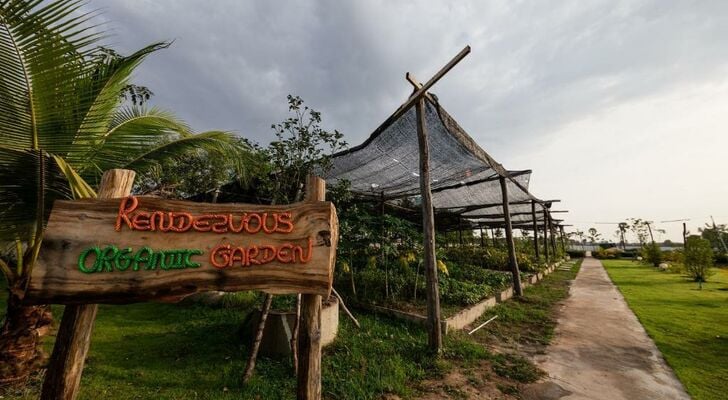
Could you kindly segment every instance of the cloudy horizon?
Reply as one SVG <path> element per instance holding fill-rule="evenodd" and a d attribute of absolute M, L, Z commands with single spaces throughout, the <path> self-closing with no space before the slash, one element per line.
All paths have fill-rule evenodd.
<path fill-rule="evenodd" d="M 286 95 L 300 95 L 308 105 L 322 112 L 325 127 L 342 131 L 351 146 L 362 142 L 412 91 L 404 76 L 408 71 L 424 81 L 468 44 L 473 51 L 432 89 L 447 110 L 479 144 L 509 169 L 532 169 L 531 190 L 538 197 L 563 199 L 555 208 L 569 210 L 564 222 L 584 231 L 593 226 L 612 241 L 617 226 L 600 224 L 635 217 L 651 220 L 668 233 L 657 238 L 681 241 L 682 224 L 659 222 L 688 218 L 688 229 L 694 233 L 714 216 L 718 224 L 728 222 L 724 200 L 728 193 L 720 162 L 728 140 L 722 133 L 728 123 L 728 2 L 633 1 L 549 2 L 334 2 L 287 3 L 216 1 L 91 0 L 90 7 L 101 9 L 111 35 L 109 44 L 125 54 L 158 40 L 174 40 L 173 46 L 150 56 L 137 71 L 134 83 L 147 86 L 156 94 L 151 103 L 173 111 L 197 130 L 226 129 L 265 144 L 273 137 L 269 126 L 286 118 Z"/>

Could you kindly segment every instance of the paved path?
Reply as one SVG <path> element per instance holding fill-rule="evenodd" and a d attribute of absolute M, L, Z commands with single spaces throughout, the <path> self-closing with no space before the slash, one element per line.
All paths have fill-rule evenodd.
<path fill-rule="evenodd" d="M 665 362 L 661 354 L 634 315 L 598 260 L 586 258 L 571 288 L 571 294 L 561 311 L 555 338 L 547 350 L 547 354 L 537 361 L 541 367 L 550 376 L 546 380 L 527 389 L 524 397 L 531 400 L 578 399 L 626 399 L 630 400 L 675 399 L 690 399 L 669 366 Z"/>

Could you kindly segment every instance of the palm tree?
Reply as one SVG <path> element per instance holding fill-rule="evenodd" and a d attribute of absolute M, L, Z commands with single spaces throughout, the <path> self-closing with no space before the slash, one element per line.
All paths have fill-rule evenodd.
<path fill-rule="evenodd" d="M 169 43 L 156 43 L 125 57 L 98 46 L 104 34 L 92 20 L 94 15 L 85 11 L 80 0 L 57 0 L 46 4 L 37 0 L 0 0 L 0 266 L 9 290 L 7 310 L 0 332 L 0 385 L 22 382 L 44 357 L 38 345 L 52 320 L 48 306 L 26 306 L 22 304 L 30 274 L 38 254 L 47 217 L 55 199 L 95 197 L 94 187 L 103 171 L 112 168 L 125 168 L 143 171 L 160 162 L 170 160 L 193 151 L 208 151 L 224 157 L 240 172 L 246 164 L 248 151 L 243 142 L 228 132 L 214 131 L 197 134 L 171 114 L 158 109 L 125 105 L 120 95 L 129 83 L 131 73 L 148 54 L 167 47 Z"/>

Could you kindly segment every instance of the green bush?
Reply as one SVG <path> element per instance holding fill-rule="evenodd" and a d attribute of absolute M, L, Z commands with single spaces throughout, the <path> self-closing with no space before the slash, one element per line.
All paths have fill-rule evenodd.
<path fill-rule="evenodd" d="M 716 253 L 714 256 L 714 263 L 717 265 L 728 265 L 728 253 L 722 252 L 724 253 Z"/>
<path fill-rule="evenodd" d="M 567 254 L 572 258 L 584 258 L 585 256 L 585 251 L 581 250 L 567 250 Z"/>
<path fill-rule="evenodd" d="M 439 281 L 440 300 L 444 303 L 448 304 L 465 306 L 474 304 L 494 293 L 493 288 L 488 285 L 456 280 L 448 277 L 442 277 Z"/>
<path fill-rule="evenodd" d="M 645 262 L 654 266 L 654 267 L 658 267 L 662 260 L 662 251 L 657 243 L 650 243 L 645 245 L 642 249 L 642 256 Z"/>
<path fill-rule="evenodd" d="M 662 252 L 662 261 L 672 263 L 672 264 L 677 263 L 683 263 L 684 259 L 683 249 L 672 249 L 674 250 L 666 251 Z"/>
<path fill-rule="evenodd" d="M 697 236 L 692 236 L 688 238 L 685 251 L 685 267 L 688 274 L 694 281 L 699 283 L 702 289 L 702 283 L 707 281 L 707 278 L 713 273 L 710 269 L 713 264 L 713 252 L 709 241 Z"/>

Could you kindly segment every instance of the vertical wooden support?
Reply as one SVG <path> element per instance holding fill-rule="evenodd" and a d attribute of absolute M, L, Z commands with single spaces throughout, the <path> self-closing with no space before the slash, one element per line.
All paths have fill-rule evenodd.
<path fill-rule="evenodd" d="M 479 226 L 480 233 L 480 237 L 481 247 L 485 247 L 484 231 L 482 225 Z"/>
<path fill-rule="evenodd" d="M 514 295 L 523 296 L 523 291 L 520 278 L 520 274 L 517 261 L 512 229 L 508 197 L 508 190 L 506 182 L 506 178 L 501 176 L 500 179 L 500 184 L 502 193 L 503 213 L 505 221 L 506 241 L 507 248 L 508 250 L 509 262 L 513 278 Z"/>
<path fill-rule="evenodd" d="M 316 295 L 302 294 L 300 330 L 298 340 L 298 348 L 299 354 L 297 372 L 297 400 L 319 400 L 321 396 L 321 316 L 322 296 Z M 306 185 L 306 202 L 325 201 L 325 180 L 312 175 L 308 177 Z"/>
<path fill-rule="evenodd" d="M 553 221 L 549 212 L 548 217 L 548 223 L 550 235 L 550 242 L 552 250 L 552 254 L 555 261 L 556 261 L 556 257 L 557 253 L 556 248 L 556 243 L 555 239 L 554 234 L 555 229 L 554 228 Z"/>
<path fill-rule="evenodd" d="M 547 265 L 550 265 L 550 259 L 548 245 L 548 212 L 546 208 L 547 207 L 544 207 L 543 212 L 543 222 L 544 236 L 543 240 L 544 246 L 544 253 Z"/>
<path fill-rule="evenodd" d="M 538 242 L 538 228 L 536 214 L 536 204 L 535 200 L 532 200 L 531 203 L 532 220 L 532 224 L 534 235 L 534 245 L 535 257 L 538 262 L 540 256 L 540 252 Z"/>
<path fill-rule="evenodd" d="M 91 336 L 98 308 L 97 304 L 86 304 L 82 305 L 69 305 L 65 308 L 43 385 L 40 400 L 72 400 L 77 397 L 85 361 L 90 345 Z M 102 177 L 98 193 L 98 198 L 119 198 L 128 196 L 131 192 L 135 175 L 135 171 L 119 169 L 113 169 L 105 172 Z"/>
<path fill-rule="evenodd" d="M 686 223 L 684 222 L 682 223 L 683 227 L 683 234 L 682 232 L 683 238 L 683 247 L 684 251 L 686 249 L 687 239 L 687 232 Z"/>
<path fill-rule="evenodd" d="M 559 234 L 562 250 L 562 251 L 565 255 L 567 250 L 566 248 L 565 237 L 564 227 L 560 225 L 558 226 L 559 230 Z"/>
<path fill-rule="evenodd" d="M 420 183 L 420 188 L 422 201 L 424 248 L 424 262 L 426 274 L 427 296 L 427 310 L 428 342 L 429 348 L 434 352 L 439 353 L 442 349 L 441 309 L 440 309 L 438 275 L 436 266 L 434 213 L 432 204 L 431 183 L 429 165 L 429 145 L 427 135 L 425 116 L 425 101 L 422 97 L 416 104 L 417 126 L 419 149 Z"/>

